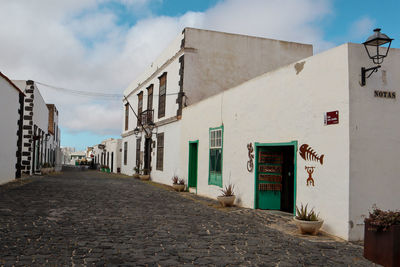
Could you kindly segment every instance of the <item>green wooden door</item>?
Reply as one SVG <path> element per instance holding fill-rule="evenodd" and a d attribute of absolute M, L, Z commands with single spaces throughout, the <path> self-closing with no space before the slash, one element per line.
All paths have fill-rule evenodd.
<path fill-rule="evenodd" d="M 197 187 L 197 178 L 198 158 L 198 142 L 190 142 L 189 145 L 189 159 L 188 178 L 188 186 L 191 187 Z"/>
<path fill-rule="evenodd" d="M 258 153 L 258 159 L 256 173 L 257 185 L 257 208 L 262 209 L 280 210 L 281 206 L 282 173 L 283 153 L 276 148 L 270 147 L 260 147 Z"/>

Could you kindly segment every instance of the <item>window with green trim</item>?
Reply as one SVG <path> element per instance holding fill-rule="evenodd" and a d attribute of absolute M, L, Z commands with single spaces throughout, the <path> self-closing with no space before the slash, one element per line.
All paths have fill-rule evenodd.
<path fill-rule="evenodd" d="M 222 155 L 223 147 L 223 126 L 216 128 L 210 128 L 209 137 L 210 135 L 209 146 L 209 181 L 208 181 L 210 185 L 216 185 L 222 187 L 222 159 L 223 153 Z"/>

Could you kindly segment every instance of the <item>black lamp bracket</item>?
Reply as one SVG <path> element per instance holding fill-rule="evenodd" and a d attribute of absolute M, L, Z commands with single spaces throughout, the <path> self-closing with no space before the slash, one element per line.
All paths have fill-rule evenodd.
<path fill-rule="evenodd" d="M 361 86 L 365 86 L 366 84 L 366 79 L 370 77 L 373 73 L 378 71 L 379 68 L 381 68 L 381 65 L 376 65 L 378 66 L 372 67 L 367 69 L 363 67 L 361 69 Z M 367 75 L 368 73 L 368 77 Z"/>

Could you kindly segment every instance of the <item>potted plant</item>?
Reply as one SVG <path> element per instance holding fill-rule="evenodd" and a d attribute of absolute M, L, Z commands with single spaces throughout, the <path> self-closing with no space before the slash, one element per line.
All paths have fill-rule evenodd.
<path fill-rule="evenodd" d="M 50 173 L 50 164 L 48 163 L 44 163 L 43 165 L 42 163 L 41 171 L 40 169 L 42 175 L 46 175 L 46 174 Z"/>
<path fill-rule="evenodd" d="M 136 166 L 135 168 L 134 166 L 134 171 L 135 173 L 133 175 L 134 178 L 140 178 L 139 172 L 139 168 Z"/>
<path fill-rule="evenodd" d="M 150 178 L 150 170 L 148 169 L 143 169 L 142 172 L 143 173 L 139 175 L 141 176 L 139 176 L 141 180 L 149 180 Z"/>
<path fill-rule="evenodd" d="M 364 238 L 364 257 L 375 263 L 386 266 L 400 266 L 400 211 L 384 211 L 378 208 L 374 204 L 373 211 L 369 213 L 369 217 L 365 219 Z"/>
<path fill-rule="evenodd" d="M 221 189 L 222 195 L 217 197 L 218 201 L 220 202 L 223 207 L 227 207 L 232 206 L 235 200 L 235 196 L 233 190 L 234 186 L 231 184 L 227 185 L 229 186 L 225 186 L 225 189 Z"/>
<path fill-rule="evenodd" d="M 105 171 L 106 173 L 110 173 L 110 169 L 108 165 L 105 166 Z"/>
<path fill-rule="evenodd" d="M 313 208 L 309 211 L 307 210 L 308 204 L 304 207 L 303 208 L 303 204 L 301 204 L 301 208 L 299 209 L 296 205 L 296 211 L 297 215 L 293 218 L 297 226 L 301 233 L 302 234 L 307 234 L 316 235 L 321 227 L 324 221 L 318 217 Z"/>
<path fill-rule="evenodd" d="M 184 190 L 185 188 L 185 183 L 184 179 L 179 179 L 179 177 L 175 175 L 172 179 L 173 183 L 173 188 L 177 191 L 179 192 Z"/>

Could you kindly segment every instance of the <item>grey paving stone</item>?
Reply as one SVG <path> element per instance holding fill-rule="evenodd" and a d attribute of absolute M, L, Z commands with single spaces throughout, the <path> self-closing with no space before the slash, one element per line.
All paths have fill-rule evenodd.
<path fill-rule="evenodd" d="M 215 201 L 186 193 L 178 193 L 131 178 L 92 171 L 84 172 L 65 172 L 61 175 L 31 178 L 31 182 L 16 186 L 0 186 L 0 265 L 9 266 L 72 266 L 188 266 L 199 265 L 222 266 L 301 266 L 374 266 L 369 262 L 362 257 L 362 248 L 346 242 L 312 242 L 288 235 L 267 226 L 282 220 L 279 216 L 235 207 L 228 211 L 215 208 Z"/>

